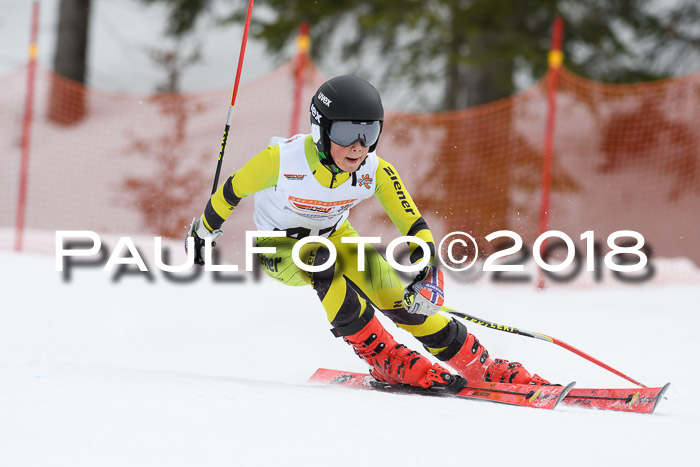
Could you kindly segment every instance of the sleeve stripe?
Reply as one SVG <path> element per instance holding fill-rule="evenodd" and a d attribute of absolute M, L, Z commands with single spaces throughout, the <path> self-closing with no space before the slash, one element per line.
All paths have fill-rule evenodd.
<path fill-rule="evenodd" d="M 407 236 L 413 236 L 420 231 L 426 229 L 424 230 L 429 230 L 429 228 L 427 223 L 422 216 L 417 220 L 415 221 L 408 231 Z"/>
<path fill-rule="evenodd" d="M 235 193 L 233 189 L 233 183 L 232 185 L 233 178 L 235 174 L 231 175 L 224 185 L 223 194 L 224 200 L 229 204 L 234 207 L 238 205 L 242 198 L 238 197 Z"/>
<path fill-rule="evenodd" d="M 410 256 L 410 259 L 411 263 L 415 263 L 419 261 L 423 258 L 423 250 L 419 247 L 414 250 Z M 433 242 L 427 242 L 430 250 L 431 255 L 434 259 L 435 255 L 436 251 L 435 246 Z"/>
<path fill-rule="evenodd" d="M 408 231 L 407 236 L 415 236 L 420 232 L 424 230 L 429 232 L 429 228 L 427 223 L 422 216 L 415 221 Z M 414 263 L 422 259 L 423 255 L 423 250 L 417 246 L 414 250 L 410 256 L 410 261 Z M 431 257 L 435 257 L 436 250 L 435 246 L 433 242 L 427 242 L 431 253 Z"/>
<path fill-rule="evenodd" d="M 223 224 L 225 219 L 220 216 L 214 209 L 210 199 L 207 203 L 204 213 L 205 223 L 210 227 L 212 231 L 215 230 L 220 229 Z"/>

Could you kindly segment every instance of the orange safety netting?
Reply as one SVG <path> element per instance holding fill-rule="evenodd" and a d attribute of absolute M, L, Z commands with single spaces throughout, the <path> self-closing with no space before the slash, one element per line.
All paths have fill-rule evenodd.
<path fill-rule="evenodd" d="M 562 69 L 560 78 L 554 140 L 554 161 L 552 199 L 549 228 L 564 231 L 576 240 L 584 231 L 594 230 L 597 238 L 605 239 L 611 232 L 624 229 L 636 230 L 643 234 L 658 257 L 685 256 L 700 264 L 700 130 L 700 75 L 633 85 L 612 85 L 589 81 Z M 507 229 L 518 232 L 526 242 L 532 243 L 537 235 L 542 183 L 542 156 L 544 144 L 546 109 L 546 79 L 536 86 L 516 96 L 487 105 L 449 113 L 393 115 L 387 126 L 392 138 L 390 144 L 380 147 L 385 153 L 389 145 L 394 162 L 409 158 L 414 169 L 410 175 L 412 191 L 428 214 L 447 231 L 466 230 L 479 239 L 496 230 Z M 400 163 L 410 171 L 411 165 Z"/>
<path fill-rule="evenodd" d="M 37 78 L 25 228 L 41 230 L 90 230 L 123 236 L 141 234 L 182 238 L 190 218 L 201 213 L 209 195 L 229 103 L 230 89 L 198 94 L 143 96 L 109 94 L 73 83 L 40 69 Z M 642 232 L 655 258 L 685 257 L 700 265 L 700 79 L 698 75 L 632 85 L 612 85 L 589 81 L 561 68 L 558 91 L 549 229 L 562 230 L 581 246 L 580 234 L 591 229 L 602 244 L 611 232 L 628 229 Z M 538 234 L 547 100 L 545 79 L 527 91 L 488 105 L 447 113 L 388 113 L 377 153 L 395 165 L 438 239 L 455 229 L 473 234 L 486 254 L 494 249 L 483 237 L 503 228 L 517 232 L 530 247 Z M 220 181 L 265 146 L 271 136 L 289 136 L 294 91 L 294 64 L 289 62 L 265 77 L 240 85 Z M 0 145 L 4 162 L 0 186 L 0 228 L 13 229 L 16 219 L 25 85 L 24 70 L 0 77 Z M 398 235 L 377 201 L 371 201 L 355 209 L 350 221 L 363 234 L 392 239 Z M 252 200 L 244 201 L 225 226 L 228 244 L 241 246 L 244 230 L 252 230 Z M 306 71 L 297 128 L 308 132 L 308 100 L 324 78 L 311 66 Z M 51 89 L 64 98 L 50 106 Z M 76 124 L 59 123 L 84 113 L 84 117 Z"/>

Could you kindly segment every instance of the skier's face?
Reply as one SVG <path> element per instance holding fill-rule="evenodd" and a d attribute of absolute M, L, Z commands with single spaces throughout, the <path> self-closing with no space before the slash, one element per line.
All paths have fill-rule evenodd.
<path fill-rule="evenodd" d="M 358 140 L 348 147 L 341 146 L 332 141 L 331 142 L 331 156 L 334 162 L 339 168 L 345 172 L 353 172 L 357 170 L 366 157 L 369 151 L 369 147 L 362 146 Z"/>

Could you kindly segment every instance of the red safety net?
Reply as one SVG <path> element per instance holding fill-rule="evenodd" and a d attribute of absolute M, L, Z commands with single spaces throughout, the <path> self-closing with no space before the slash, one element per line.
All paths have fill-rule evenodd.
<path fill-rule="evenodd" d="M 40 68 L 37 77 L 25 226 L 28 231 L 87 230 L 122 236 L 157 235 L 181 239 L 192 217 L 201 214 L 209 195 L 229 103 L 230 89 L 194 94 L 138 96 L 106 93 L 68 81 Z M 564 231 L 583 249 L 582 232 L 592 231 L 604 247 L 607 236 L 617 230 L 636 230 L 644 236 L 653 258 L 685 258 L 700 266 L 700 74 L 634 85 L 612 85 L 586 80 L 562 68 L 558 89 L 549 229 Z M 438 240 L 451 231 L 461 230 L 475 236 L 484 256 L 496 248 L 484 236 L 505 229 L 517 232 L 530 247 L 538 235 L 547 98 L 545 79 L 524 92 L 492 104 L 446 113 L 388 113 L 377 154 L 395 164 Z M 271 136 L 289 136 L 295 81 L 294 65 L 291 61 L 262 78 L 240 85 L 220 181 L 265 146 Z M 0 76 L 0 141 L 4 162 L 0 186 L 0 230 L 13 231 L 16 219 L 26 70 Z M 350 221 L 363 235 L 380 235 L 388 241 L 398 235 L 379 203 L 373 200 L 353 210 Z M 244 230 L 256 230 L 252 221 L 253 200 L 243 201 L 224 228 L 227 234 L 221 245 L 230 249 L 243 245 Z M 295 127 L 308 132 L 308 100 L 324 79 L 311 65 L 303 75 L 303 97 Z M 49 92 L 65 97 L 50 106 Z M 85 113 L 77 123 L 70 122 Z"/>

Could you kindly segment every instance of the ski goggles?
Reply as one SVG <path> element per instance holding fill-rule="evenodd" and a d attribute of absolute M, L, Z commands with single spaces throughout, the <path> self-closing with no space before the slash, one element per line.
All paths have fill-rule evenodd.
<path fill-rule="evenodd" d="M 347 147 L 359 141 L 362 146 L 367 147 L 374 145 L 378 140 L 381 129 L 381 123 L 378 121 L 360 122 L 348 121 L 334 121 L 331 126 L 329 134 L 330 140 L 341 146 Z"/>

